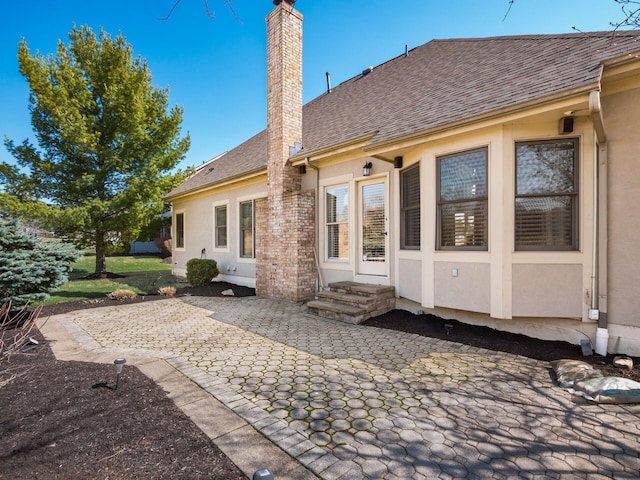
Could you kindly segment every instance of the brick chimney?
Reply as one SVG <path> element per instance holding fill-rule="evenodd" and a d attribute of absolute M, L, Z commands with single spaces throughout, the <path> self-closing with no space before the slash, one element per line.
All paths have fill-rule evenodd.
<path fill-rule="evenodd" d="M 302 192 L 300 172 L 289 164 L 290 148 L 302 143 L 302 15 L 292 7 L 296 0 L 274 0 L 275 8 L 267 18 L 267 199 L 256 203 L 256 287 L 258 295 L 295 301 L 312 298 L 315 292 L 316 275 L 313 249 L 315 241 L 315 195 L 313 191 Z"/>
<path fill-rule="evenodd" d="M 298 172 L 287 164 L 289 156 L 289 148 L 302 141 L 302 15 L 292 7 L 293 1 L 274 0 L 276 7 L 267 18 L 267 138 L 269 185 L 273 189 L 286 192 L 300 189 L 300 178 Z"/>

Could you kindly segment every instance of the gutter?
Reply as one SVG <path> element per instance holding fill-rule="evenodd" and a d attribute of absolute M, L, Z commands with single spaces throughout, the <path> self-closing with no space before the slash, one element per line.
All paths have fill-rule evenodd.
<path fill-rule="evenodd" d="M 326 146 L 318 148 L 312 151 L 303 151 L 298 155 L 290 157 L 289 160 L 292 166 L 305 165 L 310 165 L 306 162 L 313 156 L 314 161 L 320 159 L 324 156 L 333 156 L 341 150 L 344 152 L 358 148 L 364 148 L 373 138 L 378 133 L 377 129 L 376 131 L 372 131 L 351 139 Z"/>
<path fill-rule="evenodd" d="M 598 321 L 598 326 L 596 332 L 595 353 L 606 357 L 609 337 L 607 313 L 599 311 L 599 268 L 599 254 L 600 246 L 599 242 L 600 206 L 601 198 L 605 199 L 607 194 L 606 175 L 608 151 L 607 139 L 601 107 L 600 93 L 598 89 L 589 93 L 589 110 L 594 126 L 593 190 L 593 246 L 591 276 L 591 299 L 589 313 L 589 319 Z M 600 196 L 600 186 L 603 191 Z M 602 172 L 599 171 L 602 165 Z"/>

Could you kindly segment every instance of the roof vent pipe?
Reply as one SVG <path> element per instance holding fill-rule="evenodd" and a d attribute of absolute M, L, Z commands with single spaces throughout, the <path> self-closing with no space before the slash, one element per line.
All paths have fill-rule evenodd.
<path fill-rule="evenodd" d="M 327 88 L 327 93 L 331 93 L 332 92 L 331 83 L 330 72 L 326 72 L 326 76 Z"/>
<path fill-rule="evenodd" d="M 364 76 L 372 72 L 373 71 L 373 67 L 371 66 L 362 71 L 362 76 Z"/>
<path fill-rule="evenodd" d="M 405 51 L 404 56 L 407 57 L 408 57 L 408 44 L 405 44 Z"/>

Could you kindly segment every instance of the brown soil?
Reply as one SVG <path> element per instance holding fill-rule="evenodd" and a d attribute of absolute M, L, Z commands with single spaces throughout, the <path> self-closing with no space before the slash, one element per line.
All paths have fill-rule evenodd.
<path fill-rule="evenodd" d="M 116 391 L 114 365 L 57 361 L 39 332 L 34 332 L 32 336 L 41 343 L 28 353 L 17 353 L 0 366 L 0 382 L 12 373 L 20 376 L 0 389 L 0 433 L 0 479 L 169 479 L 218 479 L 233 480 L 246 478 L 203 432 L 168 399 L 164 391 L 133 366 L 126 366 Z M 430 315 L 415 315 L 399 309 L 368 321 L 367 325 L 398 330 L 541 359 L 578 358 L 594 363 L 606 373 L 640 380 L 639 368 L 624 372 L 612 366 L 610 357 L 582 357 L 580 347 L 563 342 L 549 342 L 438 318 Z M 70 302 L 45 307 L 41 316 L 46 316 L 80 309 L 155 300 L 163 297 L 147 296 L 121 302 L 112 300 Z M 254 295 L 253 289 L 222 283 L 214 283 L 209 288 L 180 290 L 178 295 L 222 296 L 222 291 L 232 287 L 236 296 Z"/>

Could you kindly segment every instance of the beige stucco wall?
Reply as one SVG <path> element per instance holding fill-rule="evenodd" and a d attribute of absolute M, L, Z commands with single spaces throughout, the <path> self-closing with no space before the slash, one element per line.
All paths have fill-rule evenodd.
<path fill-rule="evenodd" d="M 490 313 L 491 303 L 491 288 L 490 275 L 491 269 L 489 264 L 481 263 L 435 262 L 434 275 L 436 279 L 434 291 L 434 302 L 435 306 L 486 313 Z"/>
<path fill-rule="evenodd" d="M 419 301 L 421 297 L 422 287 L 422 263 L 420 260 L 416 260 L 404 258 L 400 258 L 397 260 L 398 266 L 397 280 L 395 283 L 397 296 L 414 301 Z"/>
<path fill-rule="evenodd" d="M 528 317 L 526 316 L 581 318 L 582 314 L 582 282 L 583 274 L 581 265 L 517 264 L 513 268 L 513 316 Z"/>
<path fill-rule="evenodd" d="M 610 325 L 631 326 L 640 327 L 640 208 L 640 132 L 640 88 L 624 91 L 616 91 L 621 85 L 614 85 L 611 89 L 614 93 L 603 92 L 602 105 L 608 141 L 608 194 L 607 198 L 608 208 L 608 247 L 607 296 L 608 320 Z"/>

